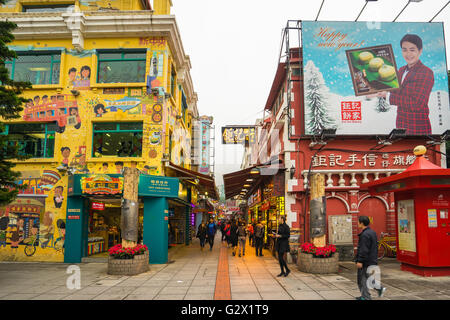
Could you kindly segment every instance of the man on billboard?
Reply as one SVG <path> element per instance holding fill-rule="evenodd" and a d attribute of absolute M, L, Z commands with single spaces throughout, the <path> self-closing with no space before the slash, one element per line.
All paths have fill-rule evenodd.
<path fill-rule="evenodd" d="M 378 93 L 378 97 L 388 98 L 391 105 L 397 105 L 397 110 L 396 127 L 406 129 L 406 134 L 413 135 L 428 135 L 432 133 L 430 120 L 428 103 L 434 83 L 434 72 L 419 60 L 423 50 L 422 40 L 419 36 L 412 34 L 407 34 L 400 40 L 400 45 L 402 49 L 402 54 L 407 64 L 399 69 L 399 75 L 401 83 L 400 88 L 389 93 L 383 92 Z"/>

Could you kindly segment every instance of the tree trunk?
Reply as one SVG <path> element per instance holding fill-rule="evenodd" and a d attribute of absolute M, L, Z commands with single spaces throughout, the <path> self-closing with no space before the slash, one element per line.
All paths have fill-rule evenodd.
<path fill-rule="evenodd" d="M 137 246 L 138 230 L 138 223 L 139 205 L 138 196 L 139 174 L 139 170 L 136 168 L 130 168 L 126 167 L 123 172 L 124 180 L 124 185 L 122 201 L 121 216 L 121 227 L 122 247 L 127 248 L 131 248 Z"/>

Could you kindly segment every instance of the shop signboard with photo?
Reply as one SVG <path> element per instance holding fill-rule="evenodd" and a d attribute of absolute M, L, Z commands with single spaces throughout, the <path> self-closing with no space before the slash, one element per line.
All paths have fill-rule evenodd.
<path fill-rule="evenodd" d="M 416 252 L 415 218 L 414 211 L 414 200 L 413 199 L 409 200 L 402 200 L 397 202 L 398 220 L 398 234 L 399 250 L 402 250 L 412 252 Z"/>
<path fill-rule="evenodd" d="M 336 135 L 357 135 L 388 134 L 394 129 L 406 129 L 406 135 L 441 135 L 447 130 L 450 118 L 448 82 L 443 23 L 378 22 L 375 29 L 373 23 L 358 22 L 302 21 L 302 28 L 305 135 L 317 135 L 324 129 L 336 129 Z"/>

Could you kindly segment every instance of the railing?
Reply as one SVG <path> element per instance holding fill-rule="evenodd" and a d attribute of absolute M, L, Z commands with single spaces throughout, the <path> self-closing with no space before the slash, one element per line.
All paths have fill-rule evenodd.
<path fill-rule="evenodd" d="M 368 179 L 369 174 L 374 174 L 374 179 L 372 180 L 377 180 L 384 176 L 387 177 L 404 171 L 406 169 L 363 169 L 327 170 L 311 170 L 310 175 L 318 173 L 326 175 L 325 183 L 327 188 L 352 187 L 359 187 L 357 183 L 358 183 L 357 176 L 362 176 L 361 182 L 364 183 L 370 182 L 369 177 Z M 301 173 L 304 179 L 304 187 L 305 189 L 309 187 L 308 174 L 308 170 L 303 170 Z M 334 183 L 333 176 L 339 176 L 338 184 L 336 186 Z M 351 184 L 347 184 L 345 176 L 350 176 L 349 183 Z"/>

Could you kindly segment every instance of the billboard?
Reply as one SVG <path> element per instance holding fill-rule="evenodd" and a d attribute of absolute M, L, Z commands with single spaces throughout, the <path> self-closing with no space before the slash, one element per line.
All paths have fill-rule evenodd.
<path fill-rule="evenodd" d="M 442 23 L 377 22 L 346 22 L 302 21 L 302 32 L 304 89 L 305 135 L 319 134 L 323 129 L 336 129 L 337 135 L 355 135 L 388 134 L 395 128 L 406 129 L 406 135 L 440 135 L 450 127 L 450 116 L 447 69 L 443 25 Z"/>
<path fill-rule="evenodd" d="M 244 144 L 247 140 L 251 144 L 256 143 L 255 126 L 228 126 L 226 127 L 222 127 L 222 144 Z"/>
<path fill-rule="evenodd" d="M 199 172 L 204 174 L 208 174 L 210 170 L 210 131 L 211 123 L 208 117 L 208 119 L 207 119 L 201 119 L 200 121 L 201 143 L 201 151 L 200 153 L 201 157 L 200 161 L 201 160 L 199 168 Z"/>

